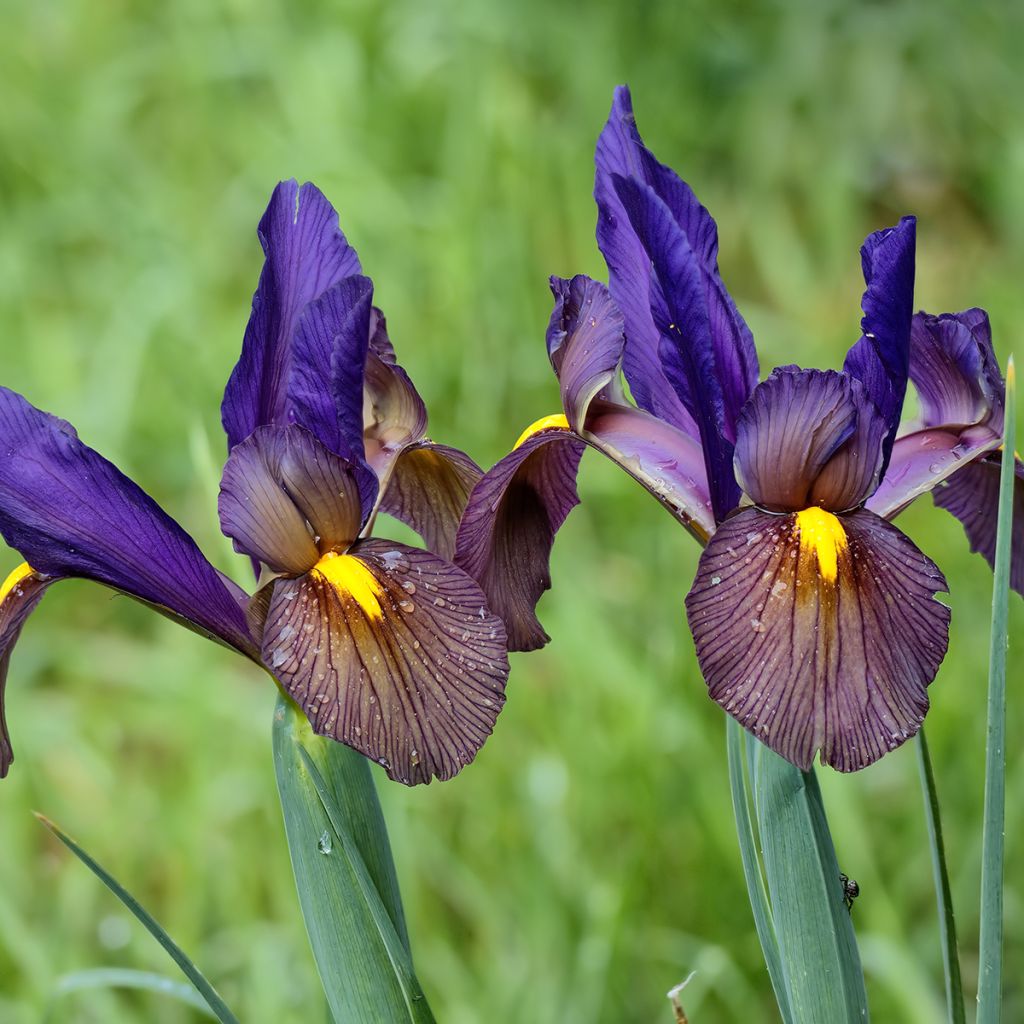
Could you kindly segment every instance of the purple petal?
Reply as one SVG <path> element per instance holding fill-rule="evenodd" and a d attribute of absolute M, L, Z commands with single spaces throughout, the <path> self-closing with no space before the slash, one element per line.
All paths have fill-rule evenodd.
<path fill-rule="evenodd" d="M 560 383 L 562 403 L 571 428 L 580 431 L 591 401 L 600 394 L 608 394 L 607 390 L 617 379 L 623 352 L 623 317 L 604 285 L 580 274 L 570 280 L 553 277 L 549 281 L 556 301 L 547 332 L 548 353 Z"/>
<path fill-rule="evenodd" d="M 0 387 L 0 531 L 8 545 L 20 552 L 36 571 L 47 576 L 76 576 L 98 581 L 154 605 L 182 619 L 192 627 L 249 655 L 254 649 L 238 599 L 180 526 L 134 483 L 79 439 L 66 423 L 37 409 L 15 393 Z"/>
<path fill-rule="evenodd" d="M 947 587 L 940 571 L 899 530 L 864 509 L 838 517 L 816 508 L 790 515 L 775 515 L 749 508 L 722 524 L 701 557 L 695 582 L 685 605 L 699 660 L 711 696 L 762 742 L 805 771 L 819 749 L 822 761 L 844 772 L 865 768 L 918 731 L 928 706 L 927 691 L 947 648 L 949 610 L 933 597 Z"/>
<path fill-rule="evenodd" d="M 575 481 L 584 444 L 576 435 L 565 429 L 548 429 L 531 435 L 483 476 L 470 495 L 457 536 L 455 562 L 479 583 L 490 607 L 504 621 L 508 634 L 509 651 L 526 651 L 541 648 L 549 639 L 534 612 L 538 601 L 551 584 L 549 557 L 556 533 L 578 500 Z"/>
<path fill-rule="evenodd" d="M 6 777 L 14 757 L 5 718 L 4 695 L 11 653 L 26 620 L 39 603 L 48 586 L 56 580 L 36 574 L 26 563 L 14 570 L 0 586 L 0 778 Z"/>
<path fill-rule="evenodd" d="M 646 489 L 704 545 L 715 529 L 702 448 L 693 437 L 641 410 L 598 400 L 592 404 L 582 436 L 587 442 L 617 463 Z"/>
<path fill-rule="evenodd" d="M 636 180 L 615 176 L 614 184 L 635 232 L 646 250 L 661 292 L 661 299 L 655 303 L 654 318 L 661 335 L 660 352 L 664 370 L 679 398 L 696 422 L 707 462 L 712 501 L 717 519 L 721 519 L 737 505 L 739 494 L 732 467 L 732 444 L 726 435 L 726 416 L 722 385 L 716 370 L 715 353 L 700 268 L 688 241 L 669 209 L 651 188 Z"/>
<path fill-rule="evenodd" d="M 222 418 L 231 448 L 260 425 L 287 422 L 289 367 L 296 322 L 306 306 L 343 278 L 360 272 L 358 257 L 339 228 L 337 214 L 323 195 L 310 182 L 299 188 L 295 180 L 278 184 L 258 228 L 258 235 L 266 257 L 254 298 L 252 313 L 246 329 L 241 356 L 229 379 L 222 407 Z"/>
<path fill-rule="evenodd" d="M 499 619 L 486 609 L 482 592 L 463 571 L 427 552 L 381 540 L 361 541 L 350 554 L 322 561 L 314 571 L 298 579 L 275 581 L 263 638 L 263 661 L 307 715 L 315 731 L 348 744 L 381 764 L 391 778 L 409 785 L 450 778 L 471 761 L 491 731 L 503 704 L 508 665 L 504 630 Z"/>
<path fill-rule="evenodd" d="M 915 265 L 916 218 L 904 216 L 897 226 L 874 233 L 867 238 L 861 250 L 862 264 L 866 287 L 862 302 L 862 338 L 849 350 L 843 369 L 864 383 L 872 400 L 886 421 L 887 433 L 883 448 L 883 475 L 887 466 L 900 418 L 908 379 Z"/>
<path fill-rule="evenodd" d="M 735 467 L 742 488 L 758 506 L 774 511 L 796 511 L 818 504 L 833 511 L 845 511 L 863 502 L 879 481 L 882 440 L 887 428 L 859 381 L 842 373 L 785 367 L 777 370 L 755 389 L 738 422 Z"/>
<path fill-rule="evenodd" d="M 464 453 L 457 449 L 427 441 L 419 441 L 405 447 L 394 462 L 391 474 L 380 504 L 380 510 L 407 524 L 421 536 L 429 549 L 447 561 L 454 557 L 456 532 L 471 491 L 482 475 L 482 470 Z"/>
<path fill-rule="evenodd" d="M 980 553 L 993 567 L 996 547 L 999 480 L 1001 471 L 1002 453 L 996 453 L 963 466 L 936 487 L 932 494 L 936 505 L 947 510 L 961 522 L 968 537 L 971 551 Z M 1018 457 L 1015 461 L 1015 474 L 1012 513 L 1010 586 L 1024 597 L 1024 465 Z"/>
<path fill-rule="evenodd" d="M 286 427 L 262 426 L 232 450 L 224 470 L 218 504 L 222 531 L 234 540 L 236 549 L 269 566 L 274 572 L 305 573 L 317 562 L 323 551 L 345 549 L 354 542 L 365 519 L 364 507 L 374 503 L 376 480 L 369 485 L 359 477 L 370 472 L 352 464 L 331 452 L 306 429 L 295 424 Z M 368 502 L 361 492 L 366 490 Z"/>
<path fill-rule="evenodd" d="M 344 458 L 354 461 L 363 460 L 363 379 L 369 341 L 373 287 L 369 278 L 356 275 L 343 279 L 308 305 L 299 318 L 295 332 L 289 369 L 288 392 L 288 419 L 306 428 L 329 449 Z"/>
<path fill-rule="evenodd" d="M 909 374 L 920 399 L 920 423 L 926 427 L 945 427 L 970 426 L 984 422 L 1001 433 L 1004 385 L 992 344 L 989 320 L 984 310 L 974 308 L 959 313 L 934 316 L 921 312 L 914 315 L 912 323 Z"/>

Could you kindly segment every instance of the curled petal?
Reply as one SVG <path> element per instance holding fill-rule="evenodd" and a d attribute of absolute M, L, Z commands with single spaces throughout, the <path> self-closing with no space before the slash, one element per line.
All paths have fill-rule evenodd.
<path fill-rule="evenodd" d="M 735 468 L 740 485 L 756 504 L 774 511 L 793 511 L 818 504 L 834 511 L 844 511 L 862 502 L 877 484 L 886 425 L 866 395 L 864 387 L 854 378 L 832 371 L 805 370 L 789 367 L 777 370 L 757 388 L 741 414 L 737 429 Z"/>
<path fill-rule="evenodd" d="M 56 580 L 35 573 L 27 563 L 16 568 L 0 586 L 0 779 L 6 776 L 13 761 L 13 753 L 5 718 L 4 695 L 11 653 L 26 620 L 39 603 L 49 585 Z"/>
<path fill-rule="evenodd" d="M 9 546 L 19 551 L 36 571 L 49 577 L 76 576 L 103 583 L 166 611 L 198 631 L 250 655 L 255 652 L 238 596 L 224 581 L 187 534 L 153 500 L 109 462 L 81 442 L 68 424 L 39 410 L 15 393 L 0 387 L 0 532 Z"/>
<path fill-rule="evenodd" d="M 866 767 L 918 731 L 928 706 L 927 691 L 947 648 L 949 610 L 933 597 L 947 587 L 940 571 L 897 529 L 865 509 L 837 517 L 816 507 L 786 516 L 748 508 L 723 523 L 703 553 L 686 607 L 700 665 L 711 697 L 759 739 L 799 768 L 808 771 L 818 750 L 823 762 L 845 772 Z"/>
<path fill-rule="evenodd" d="M 405 447 L 395 460 L 386 490 L 381 500 L 380 510 L 402 521 L 420 534 L 429 549 L 449 561 L 454 555 L 456 532 L 471 491 L 482 475 L 482 471 L 471 458 L 460 450 L 428 441 L 418 441 Z"/>
<path fill-rule="evenodd" d="M 337 214 L 324 196 L 309 182 L 300 188 L 294 180 L 278 184 L 257 230 L 266 257 L 253 302 L 252 312 L 244 337 L 241 356 L 229 379 L 222 407 L 222 420 L 232 448 L 260 425 L 287 422 L 289 367 L 297 319 L 307 305 L 345 277 L 361 272 L 358 257 L 339 228 Z"/>
<path fill-rule="evenodd" d="M 550 283 L 556 301 L 547 332 L 548 352 L 560 383 L 562 402 L 570 427 L 578 432 L 581 428 L 591 401 L 600 394 L 608 395 L 608 390 L 618 376 L 624 344 L 622 315 L 605 286 L 581 274 L 570 280 L 552 277 Z"/>
<path fill-rule="evenodd" d="M 391 778 L 409 785 L 450 778 L 471 761 L 490 733 L 503 703 L 508 667 L 504 629 L 499 619 L 485 608 L 483 593 L 465 573 L 430 553 L 380 540 L 361 541 L 351 553 L 324 560 L 310 573 L 296 580 L 280 579 L 274 583 L 263 636 L 263 661 L 306 714 L 316 732 L 348 744 L 381 764 Z"/>
<path fill-rule="evenodd" d="M 947 510 L 962 523 L 970 544 L 971 551 L 980 553 L 993 567 L 996 547 L 999 482 L 1003 453 L 997 453 L 977 460 L 960 468 L 936 487 L 932 494 L 936 505 Z M 1018 457 L 1015 461 L 1015 471 L 1012 518 L 1010 586 L 1024 597 L 1024 464 Z"/>
<path fill-rule="evenodd" d="M 550 640 L 536 616 L 535 607 L 543 593 L 551 587 L 549 557 L 556 532 L 579 500 L 575 482 L 584 443 L 568 429 L 552 428 L 531 435 L 483 476 L 472 492 L 457 534 L 455 562 L 480 584 L 490 608 L 506 623 L 509 650 L 525 651 L 540 648 Z"/>
<path fill-rule="evenodd" d="M 862 301 L 862 338 L 849 350 L 843 370 L 863 382 L 871 399 L 886 422 L 887 430 L 883 446 L 883 475 L 887 465 L 901 414 L 909 372 L 910 336 L 915 268 L 916 218 L 904 216 L 896 226 L 873 233 L 866 239 L 861 251 L 862 265 L 866 287 Z"/>
<path fill-rule="evenodd" d="M 304 573 L 316 563 L 322 550 L 347 548 L 356 538 L 365 519 L 364 507 L 373 503 L 376 483 L 366 468 L 355 467 L 324 447 L 308 430 L 295 424 L 285 427 L 261 427 L 232 450 L 224 469 L 218 505 L 222 529 L 235 543 L 236 549 L 269 566 L 275 572 Z"/>

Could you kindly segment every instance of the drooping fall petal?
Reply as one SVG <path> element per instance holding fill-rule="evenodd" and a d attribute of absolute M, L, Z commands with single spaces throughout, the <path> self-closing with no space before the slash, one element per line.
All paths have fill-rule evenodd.
<path fill-rule="evenodd" d="M 471 761 L 490 733 L 503 704 L 508 668 L 504 629 L 500 620 L 486 608 L 484 594 L 465 573 L 431 553 L 382 540 L 362 541 L 347 554 L 323 559 L 311 573 L 297 579 L 279 579 L 273 584 L 261 647 L 265 663 L 308 717 L 316 731 L 345 743 L 381 763 L 391 778 L 409 785 L 450 778 Z"/>
<path fill-rule="evenodd" d="M 949 612 L 933 595 L 947 588 L 941 572 L 896 528 L 863 509 L 839 517 L 816 507 L 783 516 L 749 507 L 722 524 L 703 553 L 686 607 L 700 665 L 712 698 L 766 745 L 805 771 L 819 750 L 823 761 L 843 772 L 864 768 L 917 732 L 928 707 L 927 690 L 947 649 Z"/>

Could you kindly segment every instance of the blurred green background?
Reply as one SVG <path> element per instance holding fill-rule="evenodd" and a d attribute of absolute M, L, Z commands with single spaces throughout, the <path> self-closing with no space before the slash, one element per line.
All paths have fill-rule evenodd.
<path fill-rule="evenodd" d="M 860 240 L 908 211 L 919 215 L 918 304 L 934 312 L 985 305 L 1004 360 L 1024 325 L 1024 62 L 1024 7 L 1008 4 L 830 2 L 553 5 L 536 0 L 346 2 L 10 0 L 0 9 L 0 380 L 69 420 L 185 524 L 217 564 L 244 577 L 245 567 L 219 533 L 214 504 L 224 446 L 217 409 L 239 346 L 261 260 L 254 227 L 278 178 L 313 179 L 333 201 L 376 286 L 397 348 L 432 410 L 432 434 L 490 464 L 558 398 L 543 350 L 548 274 L 604 273 L 593 239 L 592 148 L 617 82 L 629 81 L 647 142 L 692 183 L 720 222 L 723 273 L 757 337 L 764 369 L 783 361 L 834 367 L 857 334 Z M 443 1023 L 590 1024 L 670 1021 L 665 991 L 695 969 L 686 1002 L 693 1024 L 776 1019 L 745 895 L 728 797 L 722 716 L 706 698 L 681 610 L 698 550 L 625 475 L 591 454 L 581 477 L 582 504 L 560 535 L 542 616 L 554 642 L 540 654 L 514 657 L 507 709 L 477 762 L 452 783 L 411 791 L 381 781 L 422 981 Z M 271 686 L 243 661 L 88 583 L 59 586 L 33 618 L 13 660 L 7 711 L 19 759 L 0 789 L 0 1022 L 38 1022 L 61 974 L 101 964 L 174 971 L 154 943 L 30 817 L 33 807 L 53 816 L 135 891 L 211 976 L 244 1022 L 322 1021 L 324 1011 L 294 894 L 270 759 Z M 862 886 L 855 910 L 875 1020 L 931 1023 L 942 1018 L 937 926 L 915 758 L 910 745 L 853 778 L 821 773 L 842 866 Z M 959 526 L 924 499 L 901 523 L 952 580 L 952 649 L 934 686 L 928 728 L 940 787 L 969 994 L 975 985 L 989 569 L 967 550 Z M 1024 1020 L 1024 708 L 1019 667 L 1024 602 L 1011 598 L 1005 1020 Z M 148 996 L 104 992 L 67 995 L 53 1009 L 55 1022 L 191 1022 L 190 1010 Z"/>

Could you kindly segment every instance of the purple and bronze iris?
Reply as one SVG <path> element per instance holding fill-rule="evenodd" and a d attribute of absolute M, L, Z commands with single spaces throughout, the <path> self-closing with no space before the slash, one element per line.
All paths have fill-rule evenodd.
<path fill-rule="evenodd" d="M 0 388 L 0 533 L 26 560 L 0 588 L 0 776 L 13 760 L 1 700 L 10 654 L 24 622 L 51 583 L 69 577 L 89 578 L 136 598 L 263 666 L 305 713 L 315 731 L 347 744 L 381 764 L 391 777 L 409 785 L 452 776 L 476 756 L 503 705 L 508 666 L 505 628 L 475 581 L 452 563 L 458 520 L 481 471 L 463 452 L 426 440 L 427 411 L 388 340 L 384 318 L 372 303 L 372 289 L 327 200 L 313 185 L 279 184 L 258 229 L 265 259 L 240 357 L 227 386 L 221 413 L 230 448 L 218 506 L 222 529 L 257 570 L 257 591 L 251 598 L 212 566 L 184 530 L 134 483 L 78 439 L 72 427 Z M 369 536 L 379 511 L 404 521 L 424 538 L 426 550 Z"/>
<path fill-rule="evenodd" d="M 717 265 L 717 226 L 690 188 L 646 148 L 636 128 L 629 93 L 620 87 L 596 151 L 597 240 L 608 266 L 609 286 L 584 277 L 551 280 L 555 306 L 547 332 L 548 353 L 560 384 L 563 414 L 539 420 L 478 484 L 465 508 L 455 559 L 480 582 L 492 608 L 505 619 L 511 649 L 532 650 L 548 641 L 534 610 L 550 581 L 548 565 L 553 536 L 578 500 L 575 479 L 581 455 L 588 445 L 613 459 L 653 494 L 705 547 L 685 606 L 702 672 L 712 698 L 769 747 L 805 770 L 816 755 L 842 772 L 863 768 L 917 732 L 928 707 L 927 690 L 947 649 L 949 610 L 934 597 L 947 586 L 939 569 L 889 520 L 926 490 L 964 523 L 973 547 L 993 558 L 1003 388 L 984 312 L 937 316 L 913 315 L 915 220 L 870 235 L 861 251 L 865 283 L 861 335 L 838 372 L 781 367 L 760 383 L 752 336 L 724 286 Z M 908 381 L 920 397 L 921 420 L 899 431 Z M 1024 589 L 1024 544 L 1016 544 L 1013 585 Z M 1018 505 L 1024 494 L 1018 462 Z"/>

